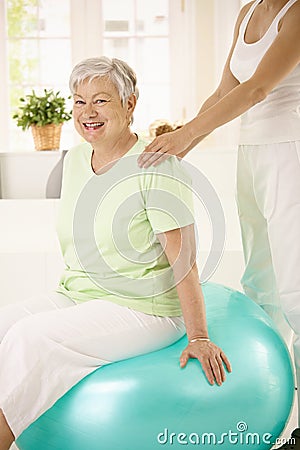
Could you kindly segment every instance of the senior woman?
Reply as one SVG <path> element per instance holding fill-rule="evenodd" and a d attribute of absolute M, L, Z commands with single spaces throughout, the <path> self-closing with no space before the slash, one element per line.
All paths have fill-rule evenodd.
<path fill-rule="evenodd" d="M 209 382 L 220 384 L 225 380 L 224 365 L 230 371 L 230 364 L 222 350 L 209 340 L 205 316 L 204 302 L 195 262 L 195 247 L 192 215 L 184 208 L 192 202 L 187 177 L 176 157 L 164 162 L 162 170 L 139 169 L 133 162 L 146 146 L 130 128 L 138 95 L 135 73 L 126 63 L 120 60 L 103 57 L 85 60 L 74 67 L 70 80 L 70 86 L 74 99 L 73 115 L 76 129 L 86 142 L 70 150 L 65 158 L 62 189 L 57 229 L 65 264 L 64 270 L 57 291 L 42 299 L 36 299 L 3 308 L 0 315 L 0 387 L 0 450 L 8 449 L 14 439 L 83 377 L 105 364 L 157 350 L 171 344 L 187 333 L 189 343 L 179 359 L 183 368 L 190 357 L 198 358 Z M 175 199 L 176 207 L 166 207 L 165 194 L 170 200 Z M 185 205 L 181 212 L 177 205 Z"/>

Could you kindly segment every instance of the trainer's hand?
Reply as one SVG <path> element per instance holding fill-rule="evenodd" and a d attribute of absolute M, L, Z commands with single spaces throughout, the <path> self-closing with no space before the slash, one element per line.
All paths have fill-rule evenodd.
<path fill-rule="evenodd" d="M 180 365 L 182 368 L 186 366 L 187 363 L 190 358 L 194 358 L 198 359 L 208 380 L 210 384 L 214 384 L 215 380 L 218 385 L 221 385 L 225 380 L 225 375 L 224 364 L 228 372 L 231 372 L 231 366 L 229 361 L 223 351 L 211 341 L 198 341 L 193 343 L 189 343 L 182 353 L 180 359 Z"/>
<path fill-rule="evenodd" d="M 138 159 L 138 166 L 146 168 L 152 165 L 155 166 L 159 164 L 168 158 L 172 155 L 178 155 L 182 152 L 189 147 L 193 140 L 185 126 L 179 129 L 159 136 L 154 139 L 145 149 Z"/>

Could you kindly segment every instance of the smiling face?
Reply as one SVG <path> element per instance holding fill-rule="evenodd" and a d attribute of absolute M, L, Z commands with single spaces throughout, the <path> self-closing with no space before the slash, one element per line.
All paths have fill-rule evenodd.
<path fill-rule="evenodd" d="M 118 91 L 112 82 L 106 77 L 98 77 L 90 81 L 89 79 L 85 80 L 77 86 L 74 96 L 73 117 L 76 130 L 84 139 L 95 147 L 97 144 L 102 145 L 109 142 L 110 145 L 120 140 L 130 132 L 129 128 L 136 101 L 134 93 L 126 100 L 124 105 L 122 105 Z"/>

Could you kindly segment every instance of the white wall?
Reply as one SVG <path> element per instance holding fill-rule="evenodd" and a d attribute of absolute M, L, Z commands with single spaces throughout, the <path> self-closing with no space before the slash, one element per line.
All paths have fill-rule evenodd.
<path fill-rule="evenodd" d="M 225 217 L 226 229 L 226 239 L 224 253 L 220 263 L 215 273 L 210 280 L 216 282 L 226 285 L 235 289 L 241 290 L 240 279 L 243 273 L 244 265 L 237 208 L 235 199 L 236 191 L 236 176 L 237 150 L 233 148 L 223 148 L 207 146 L 203 142 L 185 158 L 206 176 L 214 188 L 219 198 L 222 205 Z M 210 232 L 208 228 L 206 218 L 202 215 L 198 217 L 199 242 L 200 254 L 198 260 L 198 266 L 200 271 L 204 264 L 210 242 L 209 238 Z"/>

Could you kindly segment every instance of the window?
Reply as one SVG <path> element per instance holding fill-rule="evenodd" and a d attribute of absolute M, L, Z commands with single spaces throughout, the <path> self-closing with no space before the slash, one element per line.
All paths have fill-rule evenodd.
<path fill-rule="evenodd" d="M 168 0 L 152 0 L 148 2 L 141 0 L 102 0 L 104 28 L 103 37 L 103 54 L 111 56 L 115 56 L 128 62 L 135 70 L 137 74 L 140 96 L 135 117 L 135 127 L 146 129 L 150 121 L 157 119 L 158 107 L 160 117 L 171 118 L 170 91 L 170 47 L 169 4 Z"/>
<path fill-rule="evenodd" d="M 68 75 L 71 69 L 71 45 L 70 10 L 70 0 L 6 0 L 6 43 L 8 86 L 9 112 L 10 118 L 19 105 L 19 98 L 33 89 L 37 92 L 42 92 L 44 88 L 52 88 L 60 91 L 63 95 L 68 96 L 67 81 Z M 25 133 L 18 129 L 14 121 L 10 120 L 8 138 L 11 148 L 18 150 L 28 147 L 32 149 L 32 141 L 30 133 Z"/>

